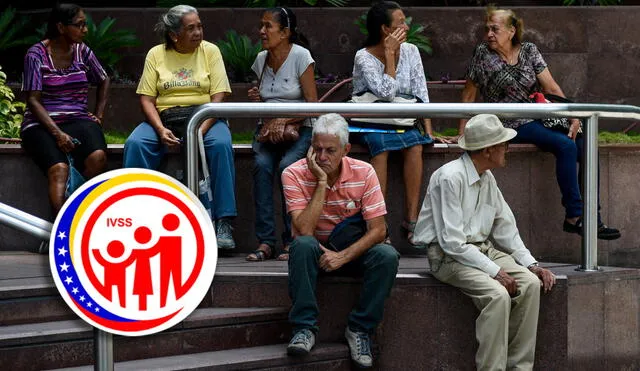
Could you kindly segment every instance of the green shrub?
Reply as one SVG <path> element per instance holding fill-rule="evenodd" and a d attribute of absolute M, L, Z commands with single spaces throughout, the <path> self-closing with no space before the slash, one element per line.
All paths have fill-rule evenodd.
<path fill-rule="evenodd" d="M 227 39 L 220 40 L 216 43 L 219 48 L 223 58 L 231 80 L 237 82 L 249 82 L 253 74 L 251 67 L 261 49 L 261 43 L 257 43 L 253 44 L 248 36 L 244 35 L 240 35 L 234 30 L 229 30 L 225 35 Z"/>
<path fill-rule="evenodd" d="M 34 35 L 24 36 L 24 34 L 27 30 L 29 23 L 29 19 L 26 17 L 17 15 L 15 9 L 9 6 L 0 15 L 0 51 L 4 51 L 13 47 L 25 45 L 31 45 L 36 43 L 39 39 Z"/>
<path fill-rule="evenodd" d="M 15 96 L 10 87 L 6 85 L 7 76 L 0 68 L 0 137 L 9 138 L 19 138 L 21 122 L 22 123 L 25 104 L 21 102 L 15 102 Z"/>
<path fill-rule="evenodd" d="M 406 22 L 409 27 L 407 34 L 406 42 L 413 44 L 422 52 L 428 55 L 433 55 L 433 50 L 431 44 L 431 40 L 426 36 L 422 34 L 425 30 L 424 26 L 420 24 L 412 24 L 412 17 L 406 17 Z M 366 25 L 366 21 L 367 17 L 365 12 L 353 22 L 359 27 L 361 33 L 366 36 L 368 36 L 368 31 Z"/>

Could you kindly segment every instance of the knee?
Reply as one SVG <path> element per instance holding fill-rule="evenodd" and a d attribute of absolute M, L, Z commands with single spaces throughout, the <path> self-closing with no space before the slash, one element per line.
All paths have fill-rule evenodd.
<path fill-rule="evenodd" d="M 490 294 L 490 298 L 492 303 L 497 306 L 505 308 L 505 310 L 509 310 L 511 303 L 511 297 L 507 290 L 503 285 L 498 285 Z"/>
<path fill-rule="evenodd" d="M 297 236 L 291 243 L 289 249 L 290 253 L 290 257 L 293 259 L 305 256 L 311 255 L 315 255 L 315 250 L 318 249 L 319 242 L 315 237 L 311 236 Z"/>
<path fill-rule="evenodd" d="M 105 167 L 106 167 L 107 160 L 107 156 L 104 150 L 95 150 L 87 157 L 87 161 L 86 162 L 88 167 L 91 167 L 99 170 L 104 168 Z"/>
<path fill-rule="evenodd" d="M 138 150 L 142 148 L 144 144 L 144 142 L 142 138 L 137 136 L 131 135 L 128 136 L 126 140 L 124 146 L 125 150 Z"/>
<path fill-rule="evenodd" d="M 420 145 L 415 145 L 404 150 L 405 154 L 411 156 L 421 156 L 423 151 L 423 146 L 419 144 Z"/>
<path fill-rule="evenodd" d="M 578 150 L 575 142 L 567 137 L 562 139 L 558 146 L 556 153 L 557 154 L 561 156 L 565 156 L 578 159 L 577 158 L 577 156 Z"/>
<path fill-rule="evenodd" d="M 232 140 L 231 135 L 227 132 L 223 132 L 222 134 L 213 138 L 205 138 L 205 147 L 209 150 L 217 153 L 229 151 L 232 152 Z"/>
<path fill-rule="evenodd" d="M 261 153 L 256 153 L 254 157 L 254 173 L 257 172 L 270 172 L 272 167 L 272 164 L 270 160 L 269 156 Z"/>
<path fill-rule="evenodd" d="M 69 169 L 68 164 L 60 162 L 53 165 L 48 169 L 47 174 L 49 182 L 66 182 L 68 177 Z"/>
<path fill-rule="evenodd" d="M 397 272 L 398 267 L 399 263 L 399 256 L 396 250 L 392 246 L 384 244 L 379 244 L 374 247 L 372 251 L 378 264 L 388 270 L 392 271 Z"/>
<path fill-rule="evenodd" d="M 519 285 L 520 289 L 523 293 L 538 294 L 539 296 L 540 290 L 540 279 L 536 275 L 531 272 L 527 270 L 527 274 L 523 277 L 518 280 Z"/>

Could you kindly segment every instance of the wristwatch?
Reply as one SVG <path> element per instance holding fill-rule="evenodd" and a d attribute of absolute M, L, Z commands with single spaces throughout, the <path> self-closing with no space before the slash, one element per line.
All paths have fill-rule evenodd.
<path fill-rule="evenodd" d="M 537 262 L 535 262 L 531 264 L 526 268 L 531 269 L 533 267 L 539 267 L 539 263 Z"/>

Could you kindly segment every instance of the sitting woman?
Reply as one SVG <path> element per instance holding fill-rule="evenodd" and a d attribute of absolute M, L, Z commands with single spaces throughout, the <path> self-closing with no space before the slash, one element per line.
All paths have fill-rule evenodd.
<path fill-rule="evenodd" d="M 168 148 L 181 146 L 180 134 L 165 126 L 163 121 L 169 121 L 173 112 L 185 111 L 178 107 L 192 107 L 211 102 L 222 102 L 225 96 L 231 91 L 221 55 L 218 48 L 213 44 L 203 40 L 203 27 L 196 9 L 186 5 L 179 5 L 172 8 L 159 19 L 156 29 L 164 38 L 164 43 L 153 47 L 147 54 L 143 72 L 137 90 L 146 120 L 136 127 L 126 141 L 124 149 L 124 167 L 135 167 L 151 169 L 157 169 Z M 231 135 L 227 122 L 212 118 L 204 121 L 200 129 L 203 134 L 207 163 L 210 172 L 213 197 L 212 216 L 215 222 L 215 226 L 218 248 L 228 250 L 235 248 L 230 221 L 237 215 L 235 199 L 235 171 Z M 174 130 L 185 130 L 187 122 L 186 118 L 177 124 Z"/>
<path fill-rule="evenodd" d="M 391 1 L 383 1 L 372 6 L 368 11 L 366 23 L 368 35 L 363 48 L 356 53 L 353 71 L 353 95 L 369 91 L 380 99 L 391 101 L 397 96 L 414 97 L 420 102 L 429 102 L 429 98 L 424 71 L 419 52 L 416 46 L 405 42 L 408 29 L 403 11 L 399 4 Z M 366 133 L 359 138 L 368 146 L 372 164 L 379 179 L 383 194 L 386 199 L 387 181 L 387 166 L 389 151 L 402 150 L 403 157 L 404 209 L 404 220 L 401 226 L 410 242 L 418 214 L 418 210 L 423 168 L 422 146 L 433 142 L 430 119 L 423 119 L 424 134 L 417 127 L 401 133 Z"/>
<path fill-rule="evenodd" d="M 564 97 L 564 93 L 552 76 L 541 54 L 533 43 L 522 41 L 523 23 L 511 10 L 498 9 L 490 6 L 486 10 L 485 29 L 486 40 L 477 46 L 467 73 L 467 81 L 462 94 L 462 102 L 474 102 L 479 90 L 484 101 L 490 103 L 517 103 L 528 102 L 531 94 L 538 91 Z M 544 151 L 551 152 L 556 158 L 556 176 L 562 195 L 562 203 L 566 211 L 563 227 L 565 232 L 582 234 L 582 202 L 576 163 L 582 161 L 583 138 L 577 136 L 580 125 L 579 119 L 572 119 L 568 132 L 563 132 L 545 127 L 540 120 L 514 119 L 503 121 L 504 126 L 517 130 L 517 136 L 510 142 L 534 144 Z M 598 238 L 610 240 L 621 236 L 617 229 L 608 227 L 602 222 L 598 213 Z M 460 133 L 464 131 L 465 120 L 461 120 Z"/>
<path fill-rule="evenodd" d="M 69 167 L 68 154 L 73 158 L 74 166 L 84 175 L 85 179 L 93 177 L 104 171 L 107 165 L 106 154 L 106 144 L 101 125 L 101 121 L 106 107 L 109 78 L 92 51 L 82 41 L 87 32 L 86 15 L 79 6 L 71 4 L 60 4 L 53 9 L 48 24 L 45 39 L 30 47 L 24 59 L 23 89 L 27 96 L 27 107 L 21 129 L 22 146 L 48 178 L 48 191 L 50 203 L 55 214 L 59 211 L 65 200 L 66 183 L 69 176 Z M 95 111 L 93 115 L 88 109 L 88 94 L 90 84 L 98 85 Z"/>
<path fill-rule="evenodd" d="M 263 51 L 259 53 L 252 67 L 260 80 L 259 86 L 248 90 L 249 100 L 256 102 L 317 102 L 317 93 L 314 75 L 314 62 L 309 51 L 298 44 L 297 22 L 295 14 L 288 8 L 279 7 L 266 10 L 262 15 L 259 32 L 262 43 Z M 282 173 L 286 167 L 305 156 L 311 141 L 312 121 L 307 118 L 299 128 L 298 139 L 285 141 L 285 120 L 269 120 L 259 123 L 253 143 L 254 158 L 253 179 L 254 183 L 253 187 L 256 219 L 255 231 L 258 242 L 258 248 L 245 258 L 249 261 L 260 261 L 274 257 L 276 240 L 273 193 L 274 185 L 274 176 L 278 176 L 278 185 Z M 284 230 L 282 235 L 283 251 L 278 255 L 277 260 L 288 260 L 288 246 L 292 239 L 290 217 L 286 212 L 286 207 L 282 196 L 282 210 Z M 265 139 L 260 133 L 269 133 Z M 281 186 L 277 187 L 282 192 Z"/>

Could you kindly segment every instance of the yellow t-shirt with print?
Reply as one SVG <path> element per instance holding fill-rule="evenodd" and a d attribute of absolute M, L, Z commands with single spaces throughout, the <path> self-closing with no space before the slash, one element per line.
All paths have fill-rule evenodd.
<path fill-rule="evenodd" d="M 208 41 L 202 41 L 199 46 L 193 53 L 185 54 L 179 53 L 173 49 L 166 49 L 164 43 L 151 48 L 146 57 L 143 73 L 136 91 L 137 94 L 156 97 L 156 107 L 159 112 L 171 107 L 197 105 L 209 103 L 212 95 L 222 92 L 230 93 L 231 91 L 222 57 L 218 47 Z"/>

